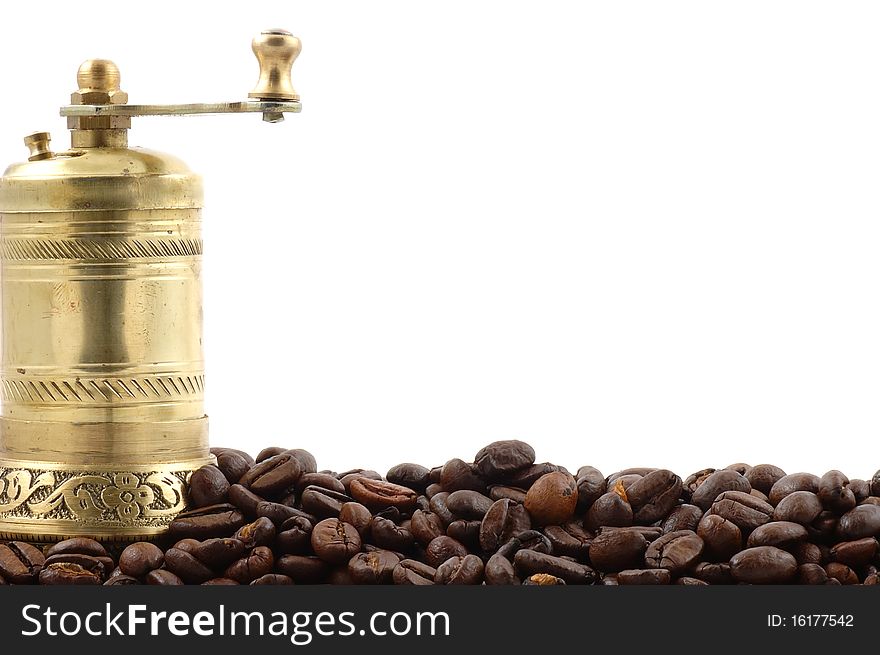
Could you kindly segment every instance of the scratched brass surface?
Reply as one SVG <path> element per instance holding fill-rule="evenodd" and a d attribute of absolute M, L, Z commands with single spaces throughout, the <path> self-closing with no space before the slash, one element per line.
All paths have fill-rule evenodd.
<path fill-rule="evenodd" d="M 185 505 L 185 485 L 188 473 L 209 460 L 202 343 L 201 228 L 202 180 L 175 157 L 141 149 L 99 147 L 74 149 L 48 158 L 11 165 L 0 180 L 0 307 L 2 311 L 0 386 L 0 538 L 22 537 L 46 539 L 85 534 L 119 541 L 159 534 Z"/>

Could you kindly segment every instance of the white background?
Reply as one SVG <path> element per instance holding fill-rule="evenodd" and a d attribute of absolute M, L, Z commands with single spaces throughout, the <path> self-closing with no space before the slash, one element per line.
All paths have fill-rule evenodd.
<path fill-rule="evenodd" d="M 499 438 L 522 437 L 535 445 L 539 458 L 575 467 L 589 463 L 606 472 L 633 465 L 664 466 L 686 475 L 699 467 L 770 461 L 791 471 L 840 468 L 853 477 L 869 477 L 880 464 L 876 438 L 880 428 L 880 198 L 880 5 L 874 2 L 516 2 L 356 2 L 3 3 L 0 19 L 2 69 L 0 147 L 4 163 L 24 159 L 23 135 L 52 129 L 56 150 L 69 143 L 57 106 L 67 102 L 79 63 L 90 56 L 115 59 L 132 103 L 242 100 L 257 80 L 249 39 L 263 27 L 293 30 L 305 44 L 293 76 L 305 109 L 281 125 L 264 124 L 255 116 L 136 119 L 130 143 L 175 153 L 206 177 L 206 346 L 212 442 L 251 450 L 274 444 L 311 449 L 323 468 L 378 468 L 406 460 L 435 465 L 457 455 L 469 460 L 483 443 Z"/>

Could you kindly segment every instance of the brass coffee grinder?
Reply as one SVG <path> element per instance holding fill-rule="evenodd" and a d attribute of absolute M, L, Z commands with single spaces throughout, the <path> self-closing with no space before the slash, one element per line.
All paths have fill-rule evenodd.
<path fill-rule="evenodd" d="M 175 156 L 127 146 L 131 117 L 143 116 L 257 112 L 273 123 L 301 110 L 299 98 L 291 83 L 291 66 L 302 48 L 298 39 L 284 30 L 266 30 L 251 44 L 261 67 L 257 86 L 244 101 L 212 104 L 132 105 L 120 87 L 120 70 L 109 60 L 88 60 L 80 66 L 70 105 L 60 108 L 71 132 L 71 149 L 53 153 L 48 132 L 25 136 L 29 161 L 11 165 L 0 179 L 0 293 L 2 300 L 2 369 L 0 373 L 0 538 L 47 543 L 78 535 L 119 543 L 158 536 L 187 504 L 187 480 L 192 471 L 211 461 L 204 404 L 205 377 L 202 343 L 201 218 L 203 195 L 201 179 Z"/>

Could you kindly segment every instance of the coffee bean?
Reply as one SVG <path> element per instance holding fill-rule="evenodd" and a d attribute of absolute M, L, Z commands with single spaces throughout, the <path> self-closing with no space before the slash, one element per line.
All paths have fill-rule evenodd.
<path fill-rule="evenodd" d="M 627 490 L 636 482 L 640 480 L 645 476 L 641 473 L 628 473 L 626 474 L 619 474 L 608 481 L 607 486 L 607 491 L 613 491 L 628 501 Z"/>
<path fill-rule="evenodd" d="M 503 585 L 520 584 L 519 579 L 516 575 L 512 562 L 501 554 L 496 553 L 489 558 L 484 570 L 484 577 L 487 585 Z"/>
<path fill-rule="evenodd" d="M 872 537 L 866 537 L 861 539 L 837 543 L 831 548 L 830 555 L 833 560 L 855 568 L 861 568 L 869 565 L 876 556 L 878 552 L 878 542 L 876 538 Z"/>
<path fill-rule="evenodd" d="M 880 536 L 880 505 L 864 504 L 858 506 L 842 515 L 837 525 L 837 535 L 844 540 L 854 540 L 872 536 Z M 2 572 L 2 565 L 0 565 L 0 572 Z"/>
<path fill-rule="evenodd" d="M 179 514 L 169 526 L 169 534 L 175 538 L 187 538 L 203 539 L 223 536 L 232 533 L 244 524 L 244 517 L 241 511 L 231 504 L 218 504 L 192 510 Z"/>
<path fill-rule="evenodd" d="M 807 563 L 820 564 L 824 564 L 826 560 L 822 550 L 818 545 L 808 542 L 799 542 L 787 549 L 795 556 L 799 565 Z"/>
<path fill-rule="evenodd" d="M 211 465 L 206 465 L 193 472 L 189 482 L 189 494 L 191 503 L 195 506 L 201 506 L 217 504 L 225 501 L 230 484 L 226 477 L 218 467 Z"/>
<path fill-rule="evenodd" d="M 590 529 L 595 530 L 602 526 L 625 527 L 633 525 L 633 512 L 631 507 L 624 497 L 614 491 L 604 494 L 594 502 L 587 513 L 586 526 Z"/>
<path fill-rule="evenodd" d="M 589 547 L 593 538 L 591 534 L 587 532 L 577 523 L 570 522 L 559 526 L 546 526 L 543 531 L 552 545 L 552 552 L 558 555 L 569 556 L 581 561 L 586 561 L 589 553 Z"/>
<path fill-rule="evenodd" d="M 822 503 L 816 493 L 805 491 L 795 491 L 783 497 L 778 503 L 773 513 L 773 520 L 780 521 L 790 521 L 807 525 L 811 524 L 823 510 Z"/>
<path fill-rule="evenodd" d="M 165 554 L 165 568 L 175 574 L 187 584 L 200 584 L 214 577 L 213 571 L 204 564 L 199 559 L 188 553 L 171 547 Z"/>
<path fill-rule="evenodd" d="M 610 487 L 619 480 L 629 477 L 637 479 L 659 469 L 648 467 L 632 467 L 618 471 L 617 471 L 608 476 L 607 483 L 609 487 Z"/>
<path fill-rule="evenodd" d="M 287 575 L 293 580 L 295 584 L 317 584 L 323 581 L 329 571 L 329 567 L 327 563 L 318 557 L 313 556 L 297 555 L 292 554 L 288 555 L 284 555 L 276 561 L 276 568 L 279 573 Z"/>
<path fill-rule="evenodd" d="M 769 521 L 775 509 L 769 504 L 747 493 L 739 491 L 726 491 L 719 495 L 710 508 L 710 512 L 723 517 L 735 524 L 744 532 L 749 532 Z"/>
<path fill-rule="evenodd" d="M 592 541 L 589 548 L 589 560 L 597 570 L 604 572 L 615 572 L 640 566 L 643 562 L 644 556 L 648 543 L 644 536 L 638 532 L 626 529 L 620 529 L 611 531 L 604 531 L 597 535 Z"/>
<path fill-rule="evenodd" d="M 234 580 L 242 584 L 248 584 L 252 581 L 262 577 L 271 573 L 274 565 L 274 557 L 271 549 L 264 546 L 257 546 L 238 560 L 229 565 L 224 572 L 224 577 Z"/>
<path fill-rule="evenodd" d="M 670 470 L 661 469 L 652 472 L 637 480 L 626 489 L 626 497 L 633 511 L 634 522 L 645 525 L 649 525 L 665 517 L 677 503 L 682 489 L 682 480 Z"/>
<path fill-rule="evenodd" d="M 377 471 L 362 469 L 355 469 L 338 475 L 338 478 L 345 488 L 345 493 L 350 495 L 350 485 L 353 480 L 365 478 L 368 479 L 382 481 L 382 477 Z"/>
<path fill-rule="evenodd" d="M 561 578 L 545 573 L 538 573 L 530 576 L 523 581 L 523 586 L 555 586 L 566 585 L 565 581 Z"/>
<path fill-rule="evenodd" d="M 57 554 L 47 558 L 44 563 L 43 570 L 52 564 L 74 564 L 95 575 L 103 582 L 107 577 L 108 572 L 105 567 L 104 563 L 95 557 L 73 553 L 66 553 L 62 554 Z"/>
<path fill-rule="evenodd" d="M 416 540 L 421 544 L 425 546 L 432 540 L 437 537 L 445 534 L 444 526 L 438 515 L 433 512 L 429 511 L 416 510 L 411 517 L 410 530 Z"/>
<path fill-rule="evenodd" d="M 524 506 L 534 523 L 538 525 L 554 525 L 567 522 L 573 515 L 577 504 L 578 494 L 576 481 L 570 474 L 560 471 L 546 474 L 538 479 L 529 489 L 526 495 Z"/>
<path fill-rule="evenodd" d="M 440 483 L 445 491 L 449 492 L 467 489 L 477 491 L 481 493 L 486 492 L 486 484 L 471 465 L 459 459 L 451 459 L 442 467 Z"/>
<path fill-rule="evenodd" d="M 313 454 L 306 449 L 288 449 L 286 453 L 298 461 L 303 474 L 313 473 L 317 472 L 317 465 L 316 460 Z"/>
<path fill-rule="evenodd" d="M 295 491 L 301 493 L 308 487 L 312 486 L 318 488 L 334 492 L 337 494 L 346 495 L 346 490 L 344 485 L 335 477 L 326 473 L 307 473 L 300 476 L 295 486 Z"/>
<path fill-rule="evenodd" d="M 382 549 L 364 553 L 357 553 L 348 562 L 348 572 L 355 584 L 392 584 L 394 570 L 400 561 L 400 557 L 391 551 Z"/>
<path fill-rule="evenodd" d="M 164 553 L 159 547 L 152 543 L 146 542 L 140 542 L 129 545 L 124 549 L 119 558 L 119 567 L 123 574 L 135 578 L 141 578 L 151 571 L 162 567 L 164 563 Z"/>
<path fill-rule="evenodd" d="M 478 451 L 474 459 L 475 466 L 480 475 L 489 480 L 502 480 L 523 469 L 535 464 L 535 451 L 529 444 L 516 440 L 494 441 Z"/>
<path fill-rule="evenodd" d="M 415 541 L 411 531 L 397 524 L 394 520 L 383 515 L 385 513 L 379 513 L 372 518 L 370 525 L 369 530 L 373 543 L 381 548 L 399 552 L 404 552 L 409 550 Z"/>
<path fill-rule="evenodd" d="M 45 558 L 42 552 L 30 544 L 18 541 L 12 541 L 0 545 L 0 574 L 9 584 L 33 584 L 37 579 L 45 562 Z"/>
<path fill-rule="evenodd" d="M 302 491 L 301 502 L 303 509 L 319 518 L 329 518 L 338 516 L 341 511 L 342 506 L 353 501 L 352 497 L 344 493 L 340 493 L 336 491 L 312 485 L 306 488 Z"/>
<path fill-rule="evenodd" d="M 99 542 L 91 538 L 77 537 L 58 542 L 49 547 L 45 553 L 46 558 L 55 555 L 72 553 L 84 555 L 89 555 L 93 557 L 106 557 L 108 554 L 104 546 Z"/>
<path fill-rule="evenodd" d="M 617 575 L 617 580 L 619 585 L 667 585 L 671 583 L 672 577 L 670 570 L 659 568 L 653 568 L 651 569 L 633 569 L 620 571 Z M 695 582 L 705 584 L 698 580 Z"/>
<path fill-rule="evenodd" d="M 699 523 L 703 515 L 703 511 L 699 507 L 689 504 L 683 504 L 672 509 L 666 517 L 661 526 L 664 533 L 673 532 L 679 530 L 689 530 L 696 531 Z"/>
<path fill-rule="evenodd" d="M 735 471 L 725 470 L 719 470 L 708 475 L 692 494 L 691 502 L 701 508 L 704 512 L 708 510 L 720 495 L 725 492 L 735 491 L 747 493 L 751 491 L 751 486 L 746 478 Z"/>
<path fill-rule="evenodd" d="M 772 546 L 758 546 L 741 551 L 732 557 L 730 561 L 731 573 L 736 581 L 754 584 L 782 584 L 790 581 L 797 574 L 798 566 L 796 560 L 790 553 Z"/>
<path fill-rule="evenodd" d="M 210 452 L 216 456 L 214 457 L 219 457 L 224 454 L 236 454 L 245 460 L 248 469 L 256 463 L 255 459 L 248 453 L 242 450 L 224 447 L 211 447 Z"/>
<path fill-rule="evenodd" d="M 727 466 L 724 470 L 731 470 L 735 471 L 744 476 L 752 467 L 746 463 L 739 462 Z"/>
<path fill-rule="evenodd" d="M 877 497 L 880 497 L 880 470 L 878 470 L 872 477 L 870 484 L 870 491 L 869 495 Z"/>
<path fill-rule="evenodd" d="M 713 514 L 706 514 L 701 518 L 696 531 L 698 535 L 704 542 L 705 557 L 712 562 L 728 561 L 734 554 L 742 549 L 743 543 L 742 532 L 737 525 L 721 516 Z"/>
<path fill-rule="evenodd" d="M 248 489 L 238 484 L 232 484 L 229 489 L 227 495 L 229 502 L 241 511 L 246 516 L 252 519 L 257 516 L 257 506 L 265 500 Z"/>
<path fill-rule="evenodd" d="M 303 517 L 295 517 L 285 522 L 278 533 L 276 539 L 276 548 L 278 552 L 282 554 L 305 555 L 310 548 L 311 536 L 313 524 Z"/>
<path fill-rule="evenodd" d="M 701 485 L 705 480 L 707 478 L 717 470 L 713 468 L 707 468 L 690 474 L 683 482 L 683 488 L 682 493 L 683 499 L 687 502 L 691 502 L 692 496 L 697 487 Z"/>
<path fill-rule="evenodd" d="M 409 511 L 414 510 L 418 496 L 416 492 L 409 488 L 387 482 L 365 478 L 359 478 L 352 481 L 350 485 L 350 493 L 354 499 L 373 511 L 381 510 L 389 507 L 393 507 L 401 511 Z"/>
<path fill-rule="evenodd" d="M 810 585 L 825 585 L 828 580 L 828 575 L 823 567 L 814 563 L 798 565 L 797 580 L 799 584 Z"/>
<path fill-rule="evenodd" d="M 812 539 L 818 543 L 833 541 L 838 525 L 838 516 L 831 511 L 823 510 L 815 520 L 807 527 Z"/>
<path fill-rule="evenodd" d="M 567 470 L 560 466 L 546 462 L 534 464 L 517 472 L 506 479 L 505 483 L 510 486 L 527 490 L 540 478 L 550 473 L 559 472 L 569 474 Z"/>
<path fill-rule="evenodd" d="M 436 568 L 448 559 L 455 556 L 466 556 L 468 552 L 465 546 L 458 541 L 448 536 L 443 535 L 432 540 L 426 547 L 426 563 L 430 566 Z"/>
<path fill-rule="evenodd" d="M 240 586 L 238 582 L 224 577 L 219 578 L 213 578 L 201 584 L 201 586 Z"/>
<path fill-rule="evenodd" d="M 475 555 L 471 554 L 463 557 L 457 556 L 448 559 L 438 567 L 434 578 L 435 584 L 446 585 L 478 585 L 482 583 L 484 567 L 482 560 Z"/>
<path fill-rule="evenodd" d="M 747 547 L 764 546 L 775 546 L 786 550 L 798 542 L 807 540 L 808 536 L 807 529 L 801 524 L 788 521 L 772 521 L 758 527 L 748 536 Z"/>
<path fill-rule="evenodd" d="M 237 483 L 244 475 L 248 471 L 252 464 L 241 453 L 230 451 L 224 451 L 217 455 L 217 467 L 228 481 L 230 485 Z"/>
<path fill-rule="evenodd" d="M 716 563 L 702 562 L 695 567 L 694 574 L 695 577 L 712 585 L 724 585 L 733 584 L 734 580 L 731 571 L 731 565 L 727 562 L 720 562 Z"/>
<path fill-rule="evenodd" d="M 388 482 L 409 488 L 423 494 L 430 483 L 430 470 L 423 466 L 411 463 L 404 463 L 393 466 L 385 476 Z"/>
<path fill-rule="evenodd" d="M 245 525 L 238 529 L 233 536 L 234 539 L 242 543 L 244 548 L 251 549 L 257 546 L 270 546 L 275 539 L 276 531 L 275 525 L 269 517 L 261 517 L 255 521 Z"/>
<path fill-rule="evenodd" d="M 304 516 L 305 513 L 301 510 L 277 502 L 267 501 L 261 501 L 256 508 L 256 513 L 257 517 L 268 519 L 274 525 L 279 526 L 289 519 L 300 516 Z"/>
<path fill-rule="evenodd" d="M 485 552 L 493 552 L 517 534 L 531 528 L 531 519 L 524 506 L 507 499 L 502 499 L 493 503 L 483 518 L 480 528 L 479 539 L 480 545 Z"/>
<path fill-rule="evenodd" d="M 181 586 L 185 584 L 179 577 L 170 571 L 165 569 L 158 569 L 153 571 L 152 571 L 145 576 L 145 581 L 148 585 L 169 586 Z"/>
<path fill-rule="evenodd" d="M 859 583 L 858 575 L 848 566 L 840 562 L 833 562 L 826 564 L 825 569 L 826 573 L 830 579 L 836 579 L 843 585 L 853 585 Z"/>
<path fill-rule="evenodd" d="M 769 502 L 775 506 L 786 496 L 797 491 L 807 491 L 813 493 L 818 492 L 819 480 L 817 476 L 807 473 L 800 472 L 787 475 L 781 478 L 773 485 L 768 493 Z"/>
<path fill-rule="evenodd" d="M 481 525 L 481 521 L 467 520 L 455 520 L 447 528 L 446 534 L 460 542 L 470 549 L 475 550 L 479 550 L 479 537 Z"/>
<path fill-rule="evenodd" d="M 518 551 L 514 557 L 515 570 L 522 576 L 528 576 L 538 573 L 549 574 L 560 578 L 569 584 L 592 584 L 596 578 L 595 571 L 588 566 L 559 557 L 529 549 L 523 549 Z"/>
<path fill-rule="evenodd" d="M 104 586 L 117 586 L 140 585 L 141 583 L 137 578 L 126 575 L 111 576 L 105 583 L 104 581 Z"/>
<path fill-rule="evenodd" d="M 414 585 L 421 586 L 434 585 L 434 579 L 436 575 L 436 568 L 415 560 L 405 559 L 400 561 L 393 571 L 392 578 L 394 584 L 401 585 Z"/>
<path fill-rule="evenodd" d="M 429 507 L 432 512 L 438 516 L 445 528 L 456 519 L 454 515 L 447 505 L 448 492 L 441 492 L 431 497 Z"/>
<path fill-rule="evenodd" d="M 692 569 L 700 559 L 704 546 L 703 539 L 691 530 L 682 530 L 665 534 L 649 544 L 645 553 L 645 563 L 648 568 L 659 569 L 666 569 L 670 575 L 679 575 Z"/>
<path fill-rule="evenodd" d="M 489 488 L 489 497 L 494 501 L 505 499 L 511 500 L 520 504 L 524 502 L 527 493 L 523 490 L 518 488 L 502 485 L 495 485 Z"/>
<path fill-rule="evenodd" d="M 215 570 L 224 568 L 243 556 L 246 548 L 252 548 L 238 538 L 212 538 L 199 543 L 190 554 L 210 569 Z M 245 526 L 235 534 L 239 535 L 243 529 L 249 526 Z"/>
<path fill-rule="evenodd" d="M 174 547 L 189 553 L 194 554 L 202 542 L 195 539 L 190 538 L 187 538 L 176 541 L 173 546 Z"/>
<path fill-rule="evenodd" d="M 744 473 L 744 477 L 748 480 L 752 488 L 760 491 L 765 494 L 768 494 L 773 485 L 780 479 L 786 475 L 782 469 L 776 466 L 769 464 L 760 464 L 752 467 Z"/>
<path fill-rule="evenodd" d="M 500 548 L 498 552 L 505 552 L 507 556 L 511 556 L 520 549 L 526 549 L 549 554 L 553 553 L 552 544 L 547 536 L 536 530 L 528 530 L 518 534 L 509 542 Z"/>
<path fill-rule="evenodd" d="M 581 513 L 587 511 L 592 504 L 607 491 L 607 484 L 602 472 L 591 466 L 584 466 L 579 468 L 575 477 L 578 490 L 578 502 L 577 511 Z"/>
<path fill-rule="evenodd" d="M 832 470 L 824 474 L 820 479 L 818 492 L 818 496 L 821 501 L 824 508 L 841 514 L 851 509 L 856 506 L 857 502 L 854 492 L 849 487 L 850 480 L 841 472 L 836 470 Z"/>
<path fill-rule="evenodd" d="M 101 576 L 97 573 L 87 569 L 79 564 L 64 562 L 54 562 L 41 569 L 39 573 L 39 583 L 43 585 L 101 585 L 102 581 Z M 56 557 L 67 557 L 71 555 L 59 555 Z"/>
<path fill-rule="evenodd" d="M 294 584 L 292 579 L 288 576 L 280 574 L 267 574 L 253 580 L 248 584 L 253 585 L 290 585 Z"/>
<path fill-rule="evenodd" d="M 322 560 L 331 564 L 339 564 L 346 562 L 361 549 L 362 543 L 360 536 L 354 526 L 335 519 L 326 519 L 319 522 L 312 531 L 311 538 L 311 545 L 316 555 Z"/>
<path fill-rule="evenodd" d="M 372 514 L 366 507 L 359 503 L 353 501 L 345 503 L 341 506 L 338 518 L 341 520 L 354 526 L 363 539 L 369 529 L 372 518 Z M 412 517 L 415 518 L 415 512 Z"/>
<path fill-rule="evenodd" d="M 450 493 L 446 500 L 447 506 L 456 516 L 472 520 L 482 520 L 494 502 L 491 499 L 484 495 L 478 492 L 470 490 L 461 490 Z"/>
<path fill-rule="evenodd" d="M 256 457 L 255 460 L 256 463 L 260 463 L 272 457 L 285 453 L 287 449 L 283 447 L 277 446 L 273 446 L 271 447 L 267 447 L 261 450 Z"/>
<path fill-rule="evenodd" d="M 262 460 L 248 471 L 241 479 L 239 483 L 256 494 L 265 497 L 270 496 L 294 486 L 304 469 L 298 460 L 289 453 L 281 453 Z"/>

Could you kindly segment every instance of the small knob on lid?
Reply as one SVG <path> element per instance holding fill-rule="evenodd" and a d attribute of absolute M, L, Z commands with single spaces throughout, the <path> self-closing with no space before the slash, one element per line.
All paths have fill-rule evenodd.
<path fill-rule="evenodd" d="M 301 51 L 301 41 L 286 30 L 272 29 L 264 31 L 253 39 L 252 46 L 253 51 L 257 58 L 260 66 L 260 76 L 256 87 L 249 93 L 249 97 L 260 100 L 299 101 L 300 97 L 293 87 L 291 81 L 291 70 L 293 63 Z"/>
<path fill-rule="evenodd" d="M 54 153 L 49 149 L 49 145 L 51 138 L 49 132 L 36 132 L 24 137 L 24 142 L 30 152 L 29 161 L 37 161 L 47 159 L 54 157 Z"/>

